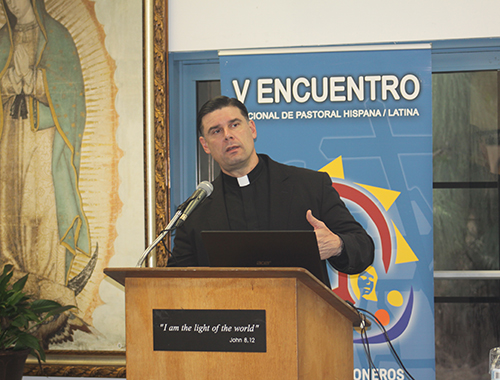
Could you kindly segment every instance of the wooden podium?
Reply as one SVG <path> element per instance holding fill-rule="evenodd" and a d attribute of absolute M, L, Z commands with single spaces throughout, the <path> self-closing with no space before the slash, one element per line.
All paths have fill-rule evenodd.
<path fill-rule="evenodd" d="M 326 379 L 353 380 L 353 326 L 359 325 L 360 319 L 355 310 L 348 305 L 306 270 L 297 268 L 108 268 L 103 272 L 125 287 L 126 305 L 126 367 L 128 380 L 203 379 L 245 379 L 254 380 L 275 379 L 284 380 L 293 379 L 322 380 Z M 200 324 L 178 324 L 173 327 L 165 323 L 158 333 L 158 322 L 153 322 L 153 314 L 159 311 L 167 315 L 189 312 L 198 313 L 218 311 L 224 313 L 265 311 L 265 322 L 258 338 L 231 334 L 232 327 L 227 326 L 224 335 L 216 324 L 204 323 L 207 333 L 204 337 L 224 338 L 224 344 L 231 341 L 231 347 L 239 347 L 243 352 L 200 350 L 171 350 L 155 349 L 163 331 L 173 328 L 177 337 L 201 338 Z M 265 343 L 263 352 L 249 352 L 258 339 L 256 343 Z M 247 331 L 253 331 L 255 324 L 248 324 Z"/>

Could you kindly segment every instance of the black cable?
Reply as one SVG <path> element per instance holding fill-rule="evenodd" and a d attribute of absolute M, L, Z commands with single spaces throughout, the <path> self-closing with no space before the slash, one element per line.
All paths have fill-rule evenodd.
<path fill-rule="evenodd" d="M 372 313 L 367 310 L 360 308 L 355 307 L 351 304 L 354 308 L 356 310 L 358 310 L 358 315 L 360 311 L 361 312 L 365 313 L 372 317 L 376 322 L 382 330 L 388 344 L 392 352 L 401 368 L 402 368 L 407 375 L 407 376 L 413 380 L 415 380 L 406 368 L 403 363 L 392 344 L 392 343 L 390 339 L 385 328 L 378 318 Z"/>
<path fill-rule="evenodd" d="M 193 193 L 190 197 L 177 207 L 176 212 L 177 213 L 180 211 L 184 212 L 184 211 L 187 207 L 195 198 L 196 198 Z M 176 265 L 177 267 L 178 263 L 176 256 L 172 254 L 174 253 L 173 252 L 169 250 L 165 243 L 164 239 L 163 238 L 162 243 L 165 249 L 168 254 L 168 258 L 170 258 L 170 256 L 173 260 L 175 265 Z M 177 226 L 173 226 L 175 227 L 170 230 L 168 235 L 171 240 L 175 234 L 175 233 Z M 168 259 L 167 260 L 167 266 L 168 264 Z"/>
<path fill-rule="evenodd" d="M 164 240 L 163 238 L 162 243 L 168 255 L 167 258 L 167 267 L 168 265 L 168 259 L 171 258 L 174 260 L 175 265 L 177 265 L 178 264 L 177 259 L 173 254 L 168 248 L 165 242 L 165 238 Z M 168 235 L 167 235 L 170 239 L 171 237 L 172 232 Z"/>
<path fill-rule="evenodd" d="M 378 378 L 379 379 L 381 379 L 380 373 L 378 369 L 374 363 L 371 354 L 369 340 L 368 335 L 366 330 L 365 328 L 365 333 L 366 349 L 368 354 L 369 366 L 369 379 L 372 379 L 373 368 L 377 372 Z"/>
<path fill-rule="evenodd" d="M 373 379 L 372 378 L 372 364 L 374 368 L 375 366 L 372 360 L 371 355 L 367 333 L 365 326 L 364 325 L 361 331 L 361 339 L 363 346 L 364 351 L 366 356 L 368 360 L 369 380 Z M 364 324 L 364 321 L 361 322 Z"/>
<path fill-rule="evenodd" d="M 369 368 L 368 367 L 369 373 L 369 380 L 373 379 L 372 378 L 372 366 L 376 371 L 379 379 L 381 379 L 380 373 L 378 369 L 375 365 L 372 358 L 370 350 L 368 334 L 367 333 L 366 325 L 365 321 L 366 317 L 359 312 L 361 311 L 352 304 L 353 303 L 348 302 L 354 309 L 357 313 L 361 321 L 360 325 L 361 333 L 361 339 L 366 356 L 368 360 Z"/>

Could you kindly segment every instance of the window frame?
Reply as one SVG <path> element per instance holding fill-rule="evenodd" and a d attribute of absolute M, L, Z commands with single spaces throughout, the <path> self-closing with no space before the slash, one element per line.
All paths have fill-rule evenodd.
<path fill-rule="evenodd" d="M 432 43 L 431 55 L 432 61 L 432 73 L 436 73 L 473 71 L 500 70 L 500 39 L 496 38 L 489 39 L 475 39 L 465 40 L 437 41 Z M 500 270 L 443 270 L 441 271 L 434 271 L 434 279 L 459 280 L 500 280 Z"/>

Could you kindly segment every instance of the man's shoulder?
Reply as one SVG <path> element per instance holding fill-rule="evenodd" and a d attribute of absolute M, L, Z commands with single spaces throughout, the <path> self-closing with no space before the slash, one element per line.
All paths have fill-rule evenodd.
<path fill-rule="evenodd" d="M 311 169 L 285 164 L 275 161 L 265 154 L 259 155 L 268 162 L 269 169 L 273 174 L 278 173 L 284 176 L 295 176 L 304 178 L 318 179 L 316 180 L 322 179 L 325 175 L 325 173 L 316 171 Z"/>

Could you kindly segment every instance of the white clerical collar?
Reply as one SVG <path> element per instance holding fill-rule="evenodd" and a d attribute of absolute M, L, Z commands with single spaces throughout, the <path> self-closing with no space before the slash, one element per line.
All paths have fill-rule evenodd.
<path fill-rule="evenodd" d="M 250 183 L 250 179 L 249 181 L 248 175 L 246 175 L 242 177 L 238 177 L 237 180 L 240 187 L 244 187 L 249 185 Z"/>

